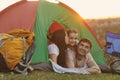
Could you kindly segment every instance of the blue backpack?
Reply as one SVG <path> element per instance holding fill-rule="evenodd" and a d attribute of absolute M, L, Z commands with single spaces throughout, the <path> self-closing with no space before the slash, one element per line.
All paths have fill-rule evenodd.
<path fill-rule="evenodd" d="M 109 32 L 107 32 L 106 35 L 106 53 L 117 57 L 120 57 L 120 34 L 113 33 Z"/>

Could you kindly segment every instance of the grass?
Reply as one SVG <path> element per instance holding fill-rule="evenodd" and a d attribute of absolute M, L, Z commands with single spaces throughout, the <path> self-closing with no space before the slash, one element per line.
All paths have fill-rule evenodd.
<path fill-rule="evenodd" d="M 83 75 L 75 74 L 70 74 L 64 73 L 66 74 L 60 74 L 53 72 L 49 72 L 37 71 L 33 71 L 33 72 L 26 76 L 24 75 L 19 74 L 7 73 L 0 73 L 0 80 L 119 80 L 120 79 L 120 75 L 108 73 L 96 74 Z"/>

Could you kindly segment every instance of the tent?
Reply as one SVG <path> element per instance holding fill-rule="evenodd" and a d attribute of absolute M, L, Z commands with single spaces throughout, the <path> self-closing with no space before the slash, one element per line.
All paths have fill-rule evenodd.
<path fill-rule="evenodd" d="M 106 60 L 104 56 L 104 53 L 101 47 L 101 45 L 99 41 L 96 37 L 90 26 L 82 19 L 82 17 L 69 7 L 66 5 L 60 2 L 56 3 L 52 3 L 45 0 L 35 1 L 31 1 L 31 2 L 24 0 L 22 0 L 10 6 L 3 10 L 0 14 L 0 33 L 4 33 L 13 29 L 27 29 L 31 31 L 34 31 L 36 40 L 36 47 L 35 52 L 32 59 L 32 63 L 43 62 L 48 62 L 48 52 L 47 48 L 48 44 L 47 38 L 46 36 L 49 28 L 51 24 L 55 21 L 59 22 L 62 25 L 66 28 L 68 29 L 71 28 L 76 28 L 79 32 L 79 39 L 85 37 L 89 38 L 92 41 L 93 45 L 91 52 L 92 55 L 95 60 L 98 64 L 106 64 Z"/>

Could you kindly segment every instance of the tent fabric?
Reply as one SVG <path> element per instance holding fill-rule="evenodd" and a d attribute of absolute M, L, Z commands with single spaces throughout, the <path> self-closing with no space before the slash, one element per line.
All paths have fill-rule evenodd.
<path fill-rule="evenodd" d="M 114 56 L 120 57 L 120 48 L 119 50 L 120 44 L 120 34 L 113 33 L 111 32 L 107 32 L 106 35 L 106 53 Z"/>
<path fill-rule="evenodd" d="M 93 35 L 90 31 L 88 27 L 86 27 L 85 23 L 84 25 L 83 19 L 77 14 L 69 9 L 70 8 L 60 3 L 58 4 L 48 2 L 41 0 L 39 4 L 37 14 L 36 21 L 34 29 L 35 35 L 36 33 L 36 37 L 37 43 L 38 43 L 36 48 L 37 48 L 35 53 L 38 53 L 36 54 L 35 54 L 33 58 L 33 62 L 36 62 L 42 59 L 43 59 L 42 55 L 46 55 L 47 52 L 48 54 L 47 48 L 48 44 L 47 42 L 47 38 L 46 36 L 50 26 L 54 21 L 57 21 L 58 22 L 66 28 L 68 29 L 71 28 L 77 28 L 75 29 L 79 30 L 79 39 L 85 37 L 90 38 L 91 42 L 92 40 L 93 46 L 93 47 L 91 51 L 93 57 L 97 63 L 103 64 L 107 63 L 105 61 L 104 54 L 103 56 L 104 53 L 100 47 L 98 43 Z M 47 59 L 49 57 L 45 57 L 43 61 Z M 36 58 L 37 56 L 41 56 L 41 58 Z"/>
<path fill-rule="evenodd" d="M 36 13 L 38 4 L 38 2 L 28 2 L 24 0 L 19 2 L 18 2 L 10 6 L 1 12 L 0 13 L 0 32 L 2 33 L 7 32 L 14 29 L 26 29 L 31 31 L 33 30 L 36 17 Z"/>
<path fill-rule="evenodd" d="M 79 34 L 79 39 L 85 37 L 89 38 L 92 42 L 93 43 L 93 47 L 91 51 L 91 53 L 93 57 L 98 64 L 106 64 L 106 59 L 105 61 L 104 53 L 101 48 L 96 37 L 95 36 L 93 31 L 92 30 L 79 15 L 70 8 L 64 4 L 60 2 L 61 3 L 54 3 L 48 2 L 45 0 L 40 0 L 39 2 L 33 1 L 34 2 L 22 1 L 11 6 L 6 9 L 2 12 L 0 14 L 0 32 L 6 32 L 13 29 L 17 28 L 26 29 L 33 31 L 34 31 L 35 35 L 36 43 L 36 48 L 34 54 L 32 58 L 32 63 L 44 62 L 48 62 L 48 52 L 47 47 L 48 45 L 47 34 L 49 30 L 50 25 L 54 22 L 56 21 L 58 22 L 67 29 L 74 28 L 76 28 L 78 31 L 80 35 Z"/>
<path fill-rule="evenodd" d="M 65 29 L 61 26 L 63 25 L 61 25 L 57 22 L 53 22 L 50 27 L 49 29 L 49 33 L 52 34 L 58 30 L 63 30 Z"/>

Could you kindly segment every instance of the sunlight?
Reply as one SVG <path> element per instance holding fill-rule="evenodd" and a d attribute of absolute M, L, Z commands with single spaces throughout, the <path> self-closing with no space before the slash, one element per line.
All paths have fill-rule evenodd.
<path fill-rule="evenodd" d="M 0 0 L 0 11 L 1 11 L 7 7 L 21 0 Z"/>
<path fill-rule="evenodd" d="M 59 3 L 59 1 L 57 0 L 45 0 L 52 3 Z"/>
<path fill-rule="evenodd" d="M 76 1 L 72 0 L 59 0 L 62 2 L 68 5 L 81 15 L 83 18 L 98 18 L 113 17 L 120 17 L 120 0 L 74 0 Z"/>

